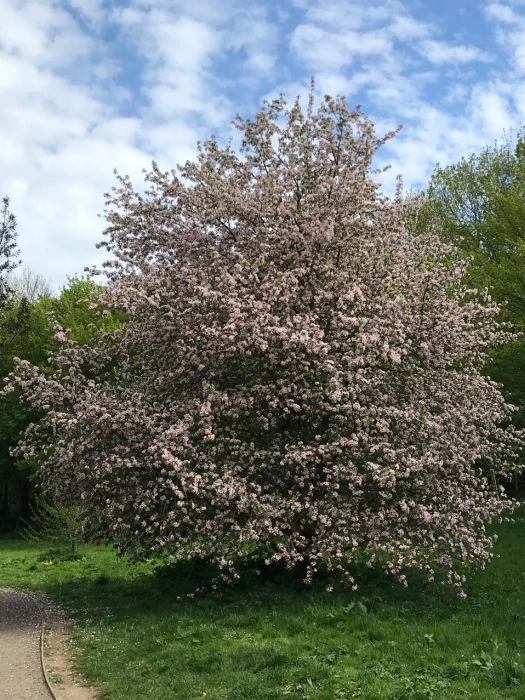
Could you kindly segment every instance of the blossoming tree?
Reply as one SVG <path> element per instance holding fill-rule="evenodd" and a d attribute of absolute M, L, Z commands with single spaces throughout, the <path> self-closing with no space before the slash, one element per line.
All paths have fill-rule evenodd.
<path fill-rule="evenodd" d="M 478 373 L 488 349 L 514 337 L 495 320 L 498 309 L 486 294 L 463 288 L 464 265 L 432 230 L 414 235 L 406 227 L 407 209 L 399 183 L 394 200 L 380 195 L 370 176 L 373 153 L 397 132 L 376 139 L 372 123 L 340 98 L 325 97 L 317 110 L 311 93 L 307 109 L 278 100 L 265 104 L 253 120 L 236 119 L 244 140 L 239 154 L 212 139 L 200 145 L 197 160 L 166 174 L 153 165 L 146 194 L 137 193 L 126 176 L 108 196 L 106 247 L 114 256 L 104 267 L 109 281 L 104 304 L 127 312 L 127 327 L 98 336 L 90 346 L 78 347 L 58 328 L 61 349 L 53 358 L 55 374 L 47 377 L 23 361 L 7 389 L 22 387 L 24 399 L 47 414 L 30 428 L 20 449 L 41 456 L 44 477 L 57 498 L 84 501 L 86 529 L 94 535 L 109 533 L 120 550 L 138 558 L 163 553 L 185 558 L 210 557 L 229 579 L 248 550 L 255 547 L 271 562 L 283 561 L 309 582 L 322 563 L 356 587 L 351 561 L 363 556 L 405 582 L 407 570 L 415 566 L 462 589 L 462 565 L 487 563 L 493 542 L 484 524 L 513 510 L 497 483 L 510 469 L 521 439 L 508 424 L 513 408 L 504 402 L 497 385 Z"/>

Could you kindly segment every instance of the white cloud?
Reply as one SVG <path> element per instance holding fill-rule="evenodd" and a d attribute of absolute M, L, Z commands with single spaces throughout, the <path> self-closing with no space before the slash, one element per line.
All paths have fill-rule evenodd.
<path fill-rule="evenodd" d="M 501 138 L 503 128 L 513 123 L 513 117 L 511 105 L 511 91 L 510 86 L 500 83 L 495 83 L 487 85 L 473 87 L 471 98 L 467 108 L 467 115 L 471 120 L 472 128 L 482 127 L 485 134 L 492 139 Z"/>
<path fill-rule="evenodd" d="M 244 6 L 235 15 L 225 41 L 225 48 L 230 48 L 236 51 L 244 50 L 246 54 L 246 59 L 243 63 L 240 79 L 243 83 L 247 81 L 253 84 L 253 78 L 259 79 L 263 77 L 271 76 L 277 59 L 277 52 L 279 33 L 279 26 L 274 22 L 268 20 L 267 11 L 261 6 L 252 7 Z"/>
<path fill-rule="evenodd" d="M 381 177 L 385 191 L 392 196 L 395 189 L 395 174 L 402 173 L 406 187 L 415 186 L 420 189 L 424 188 L 437 163 L 443 166 L 460 161 L 461 156 L 467 156 L 473 152 L 478 152 L 488 144 L 493 145 L 494 141 L 502 142 L 504 128 L 516 123 L 516 113 L 512 106 L 513 89 L 502 81 L 495 81 L 474 86 L 465 93 L 464 111 L 459 114 L 453 114 L 424 103 L 420 104 L 418 118 L 389 143 L 379 160 L 380 166 L 390 162 L 393 168 Z"/>
<path fill-rule="evenodd" d="M 406 186 L 424 187 L 436 163 L 447 164 L 502 137 L 503 130 L 525 122 L 525 27 L 524 2 L 489 2 L 479 7 L 486 34 L 483 40 L 464 39 L 471 27 L 455 13 L 457 37 L 445 32 L 435 14 L 415 12 L 425 5 L 402 0 L 280 0 L 275 4 L 255 0 L 131 0 L 120 4 L 96 0 L 2 0 L 2 30 L 0 34 L 0 125 L 3 141 L 0 151 L 0 195 L 9 194 L 18 222 L 24 263 L 52 278 L 56 287 L 69 275 L 106 257 L 94 248 L 105 224 L 96 215 L 104 210 L 103 194 L 114 184 L 113 168 L 130 175 L 138 188 L 153 157 L 164 170 L 195 156 L 197 141 L 215 133 L 222 142 L 232 131 L 229 123 L 238 111 L 250 117 L 266 93 L 270 99 L 283 90 L 290 101 L 308 94 L 310 74 L 316 75 L 316 94 L 345 94 L 351 107 L 359 102 L 374 121 L 378 137 L 402 123 L 405 129 L 379 153 L 375 168 L 392 162 L 392 169 L 378 177 L 386 192 L 393 193 L 396 173 L 403 173 Z M 495 37 L 497 52 L 487 74 L 488 52 Z"/>
<path fill-rule="evenodd" d="M 498 25 L 496 29 L 496 39 L 506 53 L 510 54 L 512 61 L 512 69 L 520 76 L 525 75 L 525 18 L 523 14 L 519 14 L 510 7 L 499 3 L 490 3 L 484 7 L 485 14 L 489 20 L 495 20 Z M 525 3 L 520 3 L 515 1 L 513 5 L 518 6 Z"/>
<path fill-rule="evenodd" d="M 106 223 L 96 216 L 104 210 L 104 195 L 115 183 L 113 168 L 129 174 L 140 189 L 143 169 L 155 158 L 165 170 L 196 156 L 196 141 L 214 133 L 226 133 L 236 110 L 224 94 L 215 66 L 227 50 L 236 51 L 246 76 L 268 75 L 274 66 L 277 41 L 275 28 L 255 3 L 239 12 L 230 0 L 209 0 L 170 2 L 133 0 L 126 6 L 102 13 L 103 0 L 66 0 L 50 4 L 29 0 L 5 0 L 2 9 L 2 31 L 0 35 L 0 92 L 3 108 L 0 112 L 0 129 L 8 136 L 0 153 L 0 194 L 8 194 L 19 222 L 19 234 L 24 263 L 52 278 L 56 287 L 72 274 L 106 257 L 94 248 Z M 110 30 L 121 43 L 119 53 L 112 55 L 111 46 L 101 39 L 102 29 Z M 119 71 L 129 72 L 129 59 L 135 64 L 134 89 L 120 81 Z M 129 57 L 122 57 L 122 42 L 127 42 Z"/>
<path fill-rule="evenodd" d="M 373 1 L 352 3 L 351 20 L 346 23 L 344 12 L 348 5 L 343 2 L 326 3 L 321 0 L 308 8 L 308 19 L 316 19 L 316 30 L 323 30 L 322 45 L 328 47 L 331 71 L 327 71 L 326 58 L 317 57 L 314 49 L 304 55 L 310 71 L 327 77 L 325 81 L 343 86 L 351 101 L 360 101 L 366 94 L 370 117 L 375 121 L 376 133 L 381 136 L 402 122 L 404 130 L 377 154 L 377 168 L 391 163 L 393 168 L 378 177 L 384 191 L 394 194 L 396 174 L 402 173 L 406 187 L 424 187 L 437 162 L 445 165 L 474 150 L 479 150 L 488 142 L 501 137 L 503 128 L 517 121 L 518 99 L 525 100 L 513 80 L 508 78 L 505 66 L 479 47 L 452 43 L 452 36 L 443 37 L 443 32 L 435 22 L 423 21 L 409 13 L 408 3 L 404 3 L 401 10 L 388 18 Z M 377 32 L 398 42 L 379 54 L 360 58 L 360 67 L 346 69 L 341 59 L 341 38 L 348 25 L 361 28 L 358 34 Z M 494 66 L 489 79 L 483 78 L 474 70 L 465 71 L 465 64 L 475 65 L 491 62 Z M 411 53 L 414 49 L 436 67 L 452 66 L 445 71 L 423 70 L 424 64 Z M 435 87 L 441 90 L 441 96 L 433 103 L 428 91 Z M 369 10 L 378 8 L 376 20 Z"/>
<path fill-rule="evenodd" d="M 31 1 L 16 4 L 8 0 L 2 5 L 2 30 L 0 34 L 0 46 L 4 52 L 30 61 L 37 66 L 54 67 L 64 67 L 71 61 L 86 57 L 92 49 L 91 41 L 78 27 L 69 14 L 62 9 L 46 3 Z"/>
<path fill-rule="evenodd" d="M 66 0 L 66 7 L 70 8 L 78 13 L 84 21 L 86 21 L 92 26 L 98 26 L 104 18 L 106 12 L 106 8 L 104 8 L 104 0 Z"/>
<path fill-rule="evenodd" d="M 459 83 L 457 84 L 451 84 L 447 89 L 446 97 L 445 98 L 445 102 L 449 104 L 458 103 L 460 104 L 465 102 L 469 94 L 470 90 L 468 86 L 464 84 Z"/>
<path fill-rule="evenodd" d="M 498 3 L 490 3 L 484 7 L 486 16 L 490 19 L 495 19 L 501 22 L 512 24 L 518 22 L 519 18 L 509 6 Z"/>
<path fill-rule="evenodd" d="M 428 61 L 435 64 L 460 63 L 475 61 L 489 62 L 493 60 L 491 56 L 474 46 L 458 45 L 460 46 L 452 46 L 446 42 L 427 39 L 415 45 L 416 50 L 422 54 Z"/>
<path fill-rule="evenodd" d="M 223 58 L 225 50 L 225 37 L 223 29 L 212 24 L 168 9 L 157 8 L 140 10 L 134 7 L 134 12 L 126 11 L 114 13 L 114 18 L 127 33 L 129 43 L 141 56 L 141 92 L 146 102 L 140 109 L 141 116 L 148 122 L 157 124 L 174 120 L 179 121 L 184 116 L 189 119 L 197 118 L 209 129 L 222 125 L 231 118 L 234 109 L 218 88 L 219 81 L 214 71 L 215 64 Z"/>
<path fill-rule="evenodd" d="M 388 27 L 388 31 L 390 35 L 401 41 L 405 41 L 424 38 L 431 34 L 434 29 L 430 23 L 420 21 L 405 15 L 399 15 L 394 17 L 392 22 Z"/>
<path fill-rule="evenodd" d="M 98 80 L 109 80 L 114 74 L 111 62 L 106 66 L 97 41 L 89 35 L 58 5 L 9 0 L 4 2 L 2 19 L 9 18 L 7 30 L 2 29 L 0 53 L 0 95 L 3 103 L 0 112 L 0 130 L 4 137 L 0 155 L 0 192 L 10 196 L 12 210 L 17 215 L 20 244 L 24 264 L 52 278 L 56 286 L 64 282 L 67 275 L 82 272 L 84 266 L 103 259 L 105 254 L 94 249 L 105 223 L 96 217 L 105 208 L 103 195 L 114 183 L 113 168 L 132 174 L 140 183 L 142 167 L 148 166 L 155 151 L 154 139 L 150 140 L 147 152 L 136 146 L 144 125 L 139 119 L 122 117 L 118 112 L 118 99 L 124 92 L 119 85 L 114 92 L 101 91 Z M 84 71 L 85 64 L 90 61 L 97 63 L 101 71 Z M 183 148 L 184 143 L 173 129 L 172 140 Z"/>
<path fill-rule="evenodd" d="M 388 37 L 378 32 L 357 32 L 350 30 L 335 34 L 313 24 L 304 24 L 297 27 L 292 34 L 290 46 L 295 55 L 309 66 L 316 66 L 319 70 L 339 69 L 352 63 L 356 56 L 382 55 L 391 51 L 391 43 Z"/>
<path fill-rule="evenodd" d="M 316 3 L 311 3 L 306 15 L 309 21 L 326 25 L 333 28 L 363 30 L 372 25 L 383 20 L 391 22 L 392 18 L 401 15 L 404 10 L 402 3 L 397 0 L 371 0 L 367 2 L 360 0 L 353 2 L 339 2 L 335 0 L 321 0 Z"/>

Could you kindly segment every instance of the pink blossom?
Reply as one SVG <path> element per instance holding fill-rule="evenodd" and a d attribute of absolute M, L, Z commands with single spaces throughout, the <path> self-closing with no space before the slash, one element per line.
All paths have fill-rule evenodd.
<path fill-rule="evenodd" d="M 306 113 L 280 99 L 265 105 L 253 120 L 236 120 L 244 140 L 240 156 L 210 140 L 200 145 L 197 160 L 166 174 L 153 163 L 144 195 L 134 190 L 128 177 L 118 176 L 120 186 L 107 195 L 107 231 L 103 246 L 114 256 L 103 266 L 109 282 L 103 301 L 106 309 L 124 309 L 129 319 L 127 326 L 84 347 L 71 343 L 63 329 L 56 328 L 61 347 L 51 358 L 55 373 L 46 375 L 22 360 L 4 391 L 20 388 L 22 399 L 46 415 L 29 428 L 19 450 L 41 456 L 48 489 L 56 498 L 83 502 L 86 533 L 103 538 L 110 532 L 117 548 L 134 556 L 210 557 L 220 566 L 222 580 L 236 579 L 235 563 L 249 544 L 256 545 L 269 562 L 305 563 L 308 581 L 323 561 L 354 589 L 358 586 L 345 568 L 359 551 L 405 584 L 409 567 L 424 569 L 432 581 L 436 564 L 445 569 L 444 580 L 461 592 L 464 578 L 455 572 L 468 563 L 486 565 L 494 539 L 485 532 L 483 523 L 500 518 L 515 506 L 494 484 L 511 470 L 523 437 L 507 425 L 514 408 L 505 402 L 497 385 L 479 373 L 490 348 L 516 337 L 496 321 L 498 306 L 463 287 L 464 263 L 450 263 L 452 250 L 431 230 L 412 236 L 405 225 L 408 204 L 402 201 L 400 179 L 395 200 L 379 195 L 370 170 L 374 152 L 398 131 L 377 139 L 371 122 L 339 99 L 326 98 L 316 112 L 311 99 Z"/>

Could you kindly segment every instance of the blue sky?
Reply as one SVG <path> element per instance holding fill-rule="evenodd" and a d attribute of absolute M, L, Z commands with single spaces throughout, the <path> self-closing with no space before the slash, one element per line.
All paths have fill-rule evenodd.
<path fill-rule="evenodd" d="M 437 162 L 444 166 L 516 133 L 525 120 L 525 0 L 276 0 L 2 0 L 0 43 L 0 195 L 8 194 L 18 221 L 23 263 L 50 278 L 57 289 L 70 276 L 105 258 L 95 247 L 103 229 L 104 193 L 115 184 L 113 169 L 129 174 L 139 187 L 152 158 L 167 170 L 195 155 L 195 143 L 213 133 L 224 142 L 232 132 L 230 122 L 237 112 L 250 117 L 264 99 L 283 93 L 290 100 L 307 93 L 310 76 L 315 75 L 318 93 L 345 94 L 351 107 L 360 103 L 380 135 L 402 123 L 404 130 L 377 153 L 376 167 L 392 164 L 390 171 L 374 177 L 390 195 L 399 172 L 406 188 L 424 189 Z"/>

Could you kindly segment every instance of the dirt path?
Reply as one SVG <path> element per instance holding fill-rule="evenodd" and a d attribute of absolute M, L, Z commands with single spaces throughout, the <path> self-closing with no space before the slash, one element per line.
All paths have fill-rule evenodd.
<path fill-rule="evenodd" d="M 45 599 L 9 589 L 0 589 L 0 700 L 52 700 L 52 696 L 45 683 L 41 669 L 40 650 L 41 611 L 43 611 L 49 633 L 46 638 L 46 651 L 45 661 L 46 669 L 53 684 L 53 690 L 58 700 L 94 700 L 96 697 L 92 691 L 79 685 L 72 677 L 66 652 L 65 621 L 63 614 Z"/>

